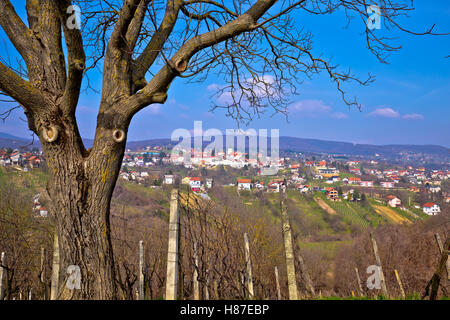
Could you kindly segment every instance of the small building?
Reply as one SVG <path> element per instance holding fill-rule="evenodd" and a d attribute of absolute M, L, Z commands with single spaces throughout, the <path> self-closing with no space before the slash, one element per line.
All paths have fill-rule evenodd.
<path fill-rule="evenodd" d="M 374 182 L 372 181 L 361 181 L 360 184 L 361 187 L 372 187 L 374 186 Z"/>
<path fill-rule="evenodd" d="M 165 175 L 164 178 L 164 184 L 173 184 L 174 182 L 174 176 L 172 175 Z"/>
<path fill-rule="evenodd" d="M 338 191 L 334 188 L 326 188 L 326 194 L 327 198 L 333 201 L 337 201 L 339 198 Z"/>
<path fill-rule="evenodd" d="M 280 188 L 281 184 L 280 183 L 276 181 L 273 181 L 269 183 L 267 187 L 267 191 L 269 192 L 278 193 L 280 192 Z"/>
<path fill-rule="evenodd" d="M 390 195 L 386 197 L 386 201 L 389 206 L 394 208 L 396 207 L 400 207 L 402 203 L 400 199 L 393 195 Z"/>
<path fill-rule="evenodd" d="M 212 188 L 213 186 L 213 179 L 211 178 L 206 178 L 205 184 L 206 188 Z"/>
<path fill-rule="evenodd" d="M 357 177 L 352 177 L 348 178 L 348 183 L 351 184 L 359 184 L 361 182 L 361 178 Z"/>
<path fill-rule="evenodd" d="M 44 207 L 40 207 L 39 212 L 40 216 L 43 217 L 47 217 L 48 215 L 48 210 Z"/>
<path fill-rule="evenodd" d="M 437 186 L 432 186 L 428 188 L 429 192 L 433 193 L 437 193 L 441 191 L 441 187 Z"/>
<path fill-rule="evenodd" d="M 440 206 L 434 203 L 428 202 L 430 203 L 425 203 L 423 207 L 423 212 L 428 215 L 436 215 L 440 213 L 441 211 Z"/>
<path fill-rule="evenodd" d="M 305 193 L 309 192 L 309 186 L 307 185 L 298 185 L 297 188 L 300 193 Z"/>
<path fill-rule="evenodd" d="M 251 180 L 252 179 L 239 179 L 238 178 L 237 183 L 238 190 L 251 190 L 252 185 Z"/>
<path fill-rule="evenodd" d="M 388 182 L 380 182 L 380 186 L 384 188 L 393 188 L 394 186 L 394 182 L 386 181 Z"/>
<path fill-rule="evenodd" d="M 200 188 L 202 184 L 201 179 L 200 177 L 190 177 L 189 180 L 189 184 L 191 188 Z"/>

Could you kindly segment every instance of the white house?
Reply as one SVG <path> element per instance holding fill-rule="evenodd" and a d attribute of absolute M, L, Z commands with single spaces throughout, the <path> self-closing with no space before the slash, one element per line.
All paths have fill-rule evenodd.
<path fill-rule="evenodd" d="M 391 207 L 400 207 L 401 205 L 401 200 L 395 196 L 394 195 L 390 195 L 388 196 L 387 197 L 387 204 Z"/>
<path fill-rule="evenodd" d="M 440 206 L 434 203 L 425 203 L 423 208 L 423 212 L 427 214 L 428 215 L 435 215 L 441 212 Z"/>
<path fill-rule="evenodd" d="M 190 187 L 193 188 L 197 188 L 201 187 L 201 178 L 199 177 L 190 177 L 189 182 Z"/>
<path fill-rule="evenodd" d="M 40 207 L 39 212 L 40 216 L 43 217 L 47 217 L 48 215 L 48 210 L 46 208 L 42 207 Z"/>
<path fill-rule="evenodd" d="M 208 188 L 212 188 L 213 184 L 213 179 L 211 178 L 207 178 L 206 181 L 205 185 L 207 189 Z"/>
<path fill-rule="evenodd" d="M 437 193 L 441 191 L 441 188 L 438 186 L 433 186 L 429 188 L 429 191 L 432 193 Z"/>
<path fill-rule="evenodd" d="M 393 188 L 394 186 L 394 182 L 389 182 L 390 181 L 386 182 L 380 182 L 380 186 L 384 188 Z"/>
<path fill-rule="evenodd" d="M 165 175 L 164 178 L 164 184 L 173 184 L 174 182 L 174 176 L 172 175 Z"/>
<path fill-rule="evenodd" d="M 372 187 L 374 186 L 374 182 L 372 181 L 361 181 L 360 184 L 360 186 L 365 187 Z"/>
<path fill-rule="evenodd" d="M 251 179 L 238 179 L 237 182 L 238 190 L 251 190 Z"/>

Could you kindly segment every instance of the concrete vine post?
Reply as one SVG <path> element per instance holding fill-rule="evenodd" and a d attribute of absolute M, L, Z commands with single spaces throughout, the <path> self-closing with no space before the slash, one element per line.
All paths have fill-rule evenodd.
<path fill-rule="evenodd" d="M 388 293 L 385 280 L 384 274 L 382 266 L 381 261 L 379 254 L 378 247 L 375 239 L 372 233 L 370 233 L 370 236 L 377 265 L 379 269 L 379 273 L 381 285 L 381 288 L 383 295 L 388 296 Z"/>
<path fill-rule="evenodd" d="M 277 299 L 280 300 L 281 300 L 281 293 L 279 279 L 279 275 L 278 268 L 276 265 L 274 270 L 275 274 L 275 278 L 277 294 Z"/>
<path fill-rule="evenodd" d="M 179 251 L 179 241 L 180 219 L 178 207 L 178 189 L 172 189 L 170 203 L 169 231 L 168 249 L 167 266 L 166 289 L 166 300 L 177 300 L 178 284 L 178 271 L 179 263 L 178 265 Z"/>
<path fill-rule="evenodd" d="M 247 273 L 247 288 L 249 295 L 249 299 L 253 299 L 254 297 L 254 292 L 252 274 L 251 261 L 249 243 L 248 234 L 244 232 L 245 252 L 246 271 Z"/>
<path fill-rule="evenodd" d="M 357 267 L 355 267 L 355 271 L 357 279 L 359 294 L 360 292 L 360 296 L 363 296 L 364 295 L 364 291 L 363 291 L 361 279 L 359 273 L 359 271 Z"/>
<path fill-rule="evenodd" d="M 281 196 L 281 211 L 282 229 L 284 244 L 285 254 L 287 273 L 288 282 L 289 298 L 291 300 L 298 300 L 298 292 L 296 280 L 296 276 L 292 240 L 291 228 L 288 215 L 286 201 L 286 195 L 283 189 Z"/>
<path fill-rule="evenodd" d="M 144 280 L 144 247 L 143 242 L 141 239 L 139 242 L 139 268 L 138 272 L 139 288 L 139 300 L 143 300 L 145 299 Z"/>
<path fill-rule="evenodd" d="M 440 254 L 442 254 L 444 249 L 443 248 L 442 240 L 441 239 L 439 233 L 436 233 L 435 236 L 439 250 Z M 446 268 L 447 274 L 447 278 L 450 282 L 450 258 L 448 259 L 447 260 Z"/>
<path fill-rule="evenodd" d="M 6 256 L 5 252 L 1 252 L 1 256 L 0 263 L 1 261 L 0 268 L 0 300 L 3 300 L 5 296 L 5 274 L 7 278 L 6 260 Z"/>
<path fill-rule="evenodd" d="M 398 271 L 395 269 L 394 271 L 397 282 L 399 286 L 400 292 L 403 299 L 407 298 L 406 297 L 406 296 L 401 279 L 400 278 Z"/>
<path fill-rule="evenodd" d="M 194 253 L 194 265 L 193 282 L 194 300 L 199 300 L 200 298 L 200 294 L 199 296 L 200 291 L 199 290 L 198 271 L 198 259 L 197 244 L 195 240 L 193 245 Z"/>

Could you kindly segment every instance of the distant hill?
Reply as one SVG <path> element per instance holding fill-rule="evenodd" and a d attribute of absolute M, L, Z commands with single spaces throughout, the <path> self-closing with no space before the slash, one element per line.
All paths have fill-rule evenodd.
<path fill-rule="evenodd" d="M 307 139 L 291 137 L 280 137 L 280 150 L 290 150 L 298 152 L 308 152 L 323 153 L 340 154 L 372 156 L 376 154 L 383 156 L 392 156 L 400 154 L 413 153 L 419 153 L 447 158 L 450 157 L 450 149 L 436 145 L 380 145 L 356 144 L 345 142 L 330 141 L 313 139 Z"/>
<path fill-rule="evenodd" d="M 4 133 L 0 132 L 0 148 L 6 148 L 19 149 L 28 148 L 30 149 L 34 147 L 38 147 L 40 146 L 39 141 L 35 140 L 33 144 L 31 146 L 31 139 L 26 138 L 22 137 L 18 137 L 7 133 Z"/>
<path fill-rule="evenodd" d="M 450 160 L 450 149 L 442 146 L 434 145 L 380 145 L 356 144 L 345 142 L 309 139 L 282 136 L 280 139 L 280 151 L 288 151 L 308 153 L 319 153 L 349 155 L 374 156 L 377 154 L 383 157 L 397 157 L 401 155 L 405 156 L 409 154 L 420 154 L 434 158 Z M 143 149 L 148 146 L 152 147 L 157 146 L 171 147 L 177 144 L 177 142 L 173 142 L 169 139 L 150 139 L 152 140 L 134 141 L 127 141 L 127 149 L 134 150 Z M 27 139 L 0 132 L 0 148 L 18 148 L 31 143 Z M 93 139 L 83 139 L 86 148 L 92 147 Z M 35 141 L 34 146 L 39 146 L 39 141 Z M 270 147 L 270 141 L 267 142 L 269 149 Z M 205 146 L 210 142 L 204 142 Z"/>
<path fill-rule="evenodd" d="M 421 154 L 442 159 L 450 159 L 450 149 L 436 145 L 380 145 L 356 144 L 345 142 L 298 138 L 294 137 L 284 137 L 280 137 L 279 146 L 281 151 L 288 151 L 308 153 L 323 153 L 330 154 L 373 156 L 378 155 L 391 158 L 401 154 L 405 155 L 410 154 Z M 169 139 L 153 139 L 142 141 L 131 141 L 127 143 L 127 148 L 133 150 L 145 148 L 147 146 L 174 146 L 177 142 L 173 142 Z M 267 144 L 270 150 L 270 138 Z M 208 145 L 209 141 L 203 144 Z M 225 146 L 225 142 L 222 144 Z"/>

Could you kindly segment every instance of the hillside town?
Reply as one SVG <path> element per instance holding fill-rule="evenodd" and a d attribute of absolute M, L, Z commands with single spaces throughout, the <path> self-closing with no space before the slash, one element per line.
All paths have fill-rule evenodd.
<path fill-rule="evenodd" d="M 401 166 L 372 160 L 351 160 L 335 159 L 329 156 L 322 159 L 294 159 L 284 156 L 274 163 L 248 160 L 247 154 L 230 150 L 214 157 L 193 153 L 192 161 L 186 166 L 180 159 L 170 157 L 170 150 L 156 145 L 140 151 L 127 150 L 124 156 L 120 176 L 124 180 L 147 185 L 152 188 L 177 184 L 187 185 L 192 192 L 206 196 L 208 189 L 212 188 L 216 181 L 207 174 L 198 174 L 199 171 L 208 172 L 217 171 L 219 167 L 236 169 L 239 174 L 235 177 L 227 177 L 221 185 L 228 186 L 235 186 L 238 192 L 259 192 L 278 193 L 284 188 L 306 194 L 319 192 L 324 194 L 331 201 L 361 201 L 361 194 L 381 200 L 390 207 L 408 210 L 398 194 L 405 191 L 409 194 L 408 207 L 419 210 L 428 215 L 435 215 L 441 212 L 441 205 L 450 203 L 450 194 L 448 186 L 450 170 L 429 169 L 422 166 L 414 167 L 410 165 Z M 25 172 L 34 168 L 40 168 L 45 162 L 41 151 L 37 150 L 23 152 L 10 149 L 0 149 L 0 166 L 13 168 Z M 261 174 L 262 168 L 269 166 L 276 166 L 277 174 L 268 176 Z M 41 210 L 35 199 L 36 211 L 42 211 L 41 216 L 46 216 L 46 210 Z"/>
<path fill-rule="evenodd" d="M 319 159 L 303 159 L 284 157 L 273 163 L 249 160 L 246 153 L 241 153 L 230 150 L 213 157 L 192 152 L 192 161 L 186 166 L 180 158 L 171 159 L 168 155 L 170 151 L 159 146 L 141 151 L 127 151 L 122 165 L 121 176 L 125 180 L 143 183 L 150 181 L 149 186 L 154 188 L 163 185 L 181 184 L 188 185 L 192 192 L 200 194 L 206 194 L 208 189 L 212 187 L 215 181 L 206 174 L 200 175 L 188 175 L 189 173 L 208 172 L 213 172 L 222 167 L 238 169 L 239 176 L 226 179 L 222 185 L 227 186 L 235 186 L 237 191 L 243 191 L 277 193 L 284 188 L 298 191 L 300 193 L 312 193 L 319 192 L 325 194 L 328 199 L 335 201 L 361 201 L 360 196 L 353 195 L 363 194 L 380 200 L 390 207 L 408 210 L 398 195 L 399 192 L 405 192 L 410 195 L 408 202 L 408 207 L 419 210 L 428 215 L 435 215 L 441 212 L 441 204 L 450 204 L 450 194 L 448 189 L 442 185 L 449 182 L 450 170 L 446 169 L 431 169 L 421 166 L 401 165 L 372 160 L 335 159 L 330 156 Z M 277 173 L 271 176 L 262 174 L 262 168 L 269 166 L 276 166 Z M 176 174 L 181 167 L 183 173 Z M 170 172 L 164 171 L 170 167 Z M 411 200 L 413 197 L 419 201 Z"/>

